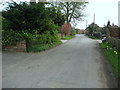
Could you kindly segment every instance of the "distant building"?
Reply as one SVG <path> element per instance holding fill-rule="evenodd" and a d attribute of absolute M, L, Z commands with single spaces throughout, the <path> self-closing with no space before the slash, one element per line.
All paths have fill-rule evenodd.
<path fill-rule="evenodd" d="M 47 0 L 38 0 L 38 2 L 47 2 Z M 52 1 L 53 1 L 54 0 L 52 0 Z"/>
<path fill-rule="evenodd" d="M 30 0 L 30 3 L 36 3 L 36 0 Z"/>
<path fill-rule="evenodd" d="M 118 3 L 118 25 L 120 28 L 120 0 Z"/>
<path fill-rule="evenodd" d="M 85 33 L 85 29 L 80 29 L 80 34 L 84 34 Z"/>
<path fill-rule="evenodd" d="M 71 34 L 71 24 L 66 23 L 62 25 L 61 30 L 61 37 L 63 37 Z"/>
<path fill-rule="evenodd" d="M 84 29 L 75 29 L 77 30 L 76 33 L 79 34 L 83 34 L 87 31 Z"/>

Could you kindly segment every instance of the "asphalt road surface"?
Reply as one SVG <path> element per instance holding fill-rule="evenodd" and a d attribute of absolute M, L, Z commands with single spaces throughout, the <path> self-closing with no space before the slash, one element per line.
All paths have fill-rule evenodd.
<path fill-rule="evenodd" d="M 76 37 L 68 41 L 61 45 L 56 47 L 49 50 L 38 53 L 30 53 L 10 52 L 3 52 L 3 74 L 2 78 L 3 78 L 2 84 L 3 88 L 109 88 L 108 83 L 107 75 L 105 73 L 102 62 L 101 54 L 99 51 L 99 46 L 97 41 L 89 38 L 83 35 L 76 35 Z"/>

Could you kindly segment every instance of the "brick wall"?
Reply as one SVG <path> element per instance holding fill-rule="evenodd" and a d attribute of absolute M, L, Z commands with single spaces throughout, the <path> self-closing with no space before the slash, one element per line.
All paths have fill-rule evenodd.
<path fill-rule="evenodd" d="M 64 36 L 69 35 L 70 35 L 71 31 L 71 25 L 66 23 L 67 24 L 64 24 L 61 28 L 61 33 L 64 34 L 66 35 Z"/>

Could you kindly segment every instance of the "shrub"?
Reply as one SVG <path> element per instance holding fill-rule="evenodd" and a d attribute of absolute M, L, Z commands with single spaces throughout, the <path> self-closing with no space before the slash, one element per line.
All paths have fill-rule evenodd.
<path fill-rule="evenodd" d="M 99 32 L 94 32 L 93 35 L 94 37 L 101 38 L 101 33 Z"/>
<path fill-rule="evenodd" d="M 57 44 L 60 44 L 61 43 L 60 39 L 58 35 L 58 31 L 57 30 L 55 31 L 51 31 L 53 32 L 47 31 L 46 31 L 42 34 L 41 35 L 37 34 L 36 37 L 32 37 L 32 39 L 28 39 L 27 43 L 28 47 L 27 45 L 27 50 L 28 52 L 32 51 L 32 50 L 36 52 L 37 51 L 39 51 L 46 50 L 46 49 L 51 47 Z"/>
<path fill-rule="evenodd" d="M 15 31 L 18 30 L 16 31 L 26 30 L 30 30 L 28 29 L 34 30 L 38 28 L 43 28 L 41 29 L 42 31 L 45 26 L 41 26 L 45 24 L 45 25 L 48 23 L 46 23 L 48 19 L 48 15 L 45 13 L 47 12 L 45 8 L 44 4 L 34 4 L 36 5 L 29 4 L 25 2 L 22 2 L 18 4 L 15 2 L 11 2 L 6 9 L 7 10 L 3 10 L 2 12 L 2 16 L 6 19 L 9 26 L 8 28 L 6 27 L 4 28 L 9 29 L 11 29 Z"/>
<path fill-rule="evenodd" d="M 26 40 L 27 51 L 28 50 L 35 50 L 35 52 L 38 48 L 38 51 L 43 50 L 43 48 L 47 48 L 53 44 L 56 44 L 61 43 L 60 39 L 58 35 L 58 29 L 59 31 L 58 25 L 61 25 L 64 21 L 64 18 L 61 17 L 63 16 L 61 12 L 57 13 L 56 13 L 55 17 L 50 16 L 50 14 L 51 12 L 53 16 L 54 15 L 56 11 L 53 14 L 52 12 L 54 11 L 49 10 L 47 6 L 46 8 L 46 3 L 42 2 L 41 2 L 38 4 L 34 4 L 22 2 L 23 3 L 18 4 L 15 2 L 11 2 L 6 9 L 2 11 L 3 17 L 3 46 L 15 44 L 15 42 L 20 40 L 22 39 Z M 52 7 L 53 9 L 56 7 Z M 55 25 L 56 23 L 57 25 Z M 39 45 L 39 49 L 38 47 Z M 57 20 L 58 19 L 60 20 Z"/>
<path fill-rule="evenodd" d="M 88 35 L 89 38 L 94 39 L 100 39 L 94 36 Z"/>
<path fill-rule="evenodd" d="M 2 33 L 2 44 L 3 46 L 10 45 L 16 44 L 14 43 L 17 41 L 22 40 L 20 33 L 19 33 L 12 30 L 7 31 L 9 30 L 3 30 Z"/>
<path fill-rule="evenodd" d="M 76 31 L 74 27 L 72 27 L 71 30 L 71 35 L 75 35 L 76 33 Z"/>
<path fill-rule="evenodd" d="M 63 42 L 59 42 L 57 43 L 47 44 L 35 45 L 30 45 L 32 46 L 28 49 L 26 50 L 29 52 L 37 52 L 44 51 L 48 49 L 56 46 L 62 43 Z"/>

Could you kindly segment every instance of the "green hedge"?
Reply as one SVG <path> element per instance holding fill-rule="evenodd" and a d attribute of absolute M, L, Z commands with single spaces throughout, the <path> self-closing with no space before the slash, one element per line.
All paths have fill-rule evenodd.
<path fill-rule="evenodd" d="M 33 39 L 28 39 L 27 42 L 27 51 L 29 52 L 33 52 L 31 51 L 35 52 L 38 52 L 44 50 L 45 50 L 54 46 L 54 45 L 58 45 L 61 44 L 60 38 L 59 38 L 57 30 L 53 32 L 47 31 L 40 35 L 36 35 L 38 36 L 31 38 Z"/>
<path fill-rule="evenodd" d="M 94 39 L 101 39 L 99 38 L 94 36 L 88 35 L 89 38 Z"/>
<path fill-rule="evenodd" d="M 42 32 L 38 32 L 40 31 L 38 27 L 38 29 L 30 30 L 32 29 L 28 30 L 24 30 L 18 31 L 20 30 L 16 31 L 18 30 L 10 30 L 12 29 L 7 30 L 6 28 L 3 29 L 2 34 L 3 32 L 2 37 L 2 45 L 4 50 L 4 46 L 11 45 L 15 45 L 17 41 L 26 40 L 27 52 L 28 50 L 28 52 L 33 50 L 34 51 L 39 51 L 52 47 L 54 43 L 56 45 L 61 43 L 60 39 L 58 35 L 58 31 L 59 29 L 58 25 L 56 25 L 52 23 L 50 23 L 49 26 L 45 26 L 50 28 L 46 30 L 45 28 L 44 32 L 40 33 Z M 8 23 L 4 22 L 4 27 L 6 27 L 7 27 Z M 4 19 L 3 21 L 5 21 Z"/>
<path fill-rule="evenodd" d="M 51 31 L 46 31 L 42 34 L 34 34 L 22 32 L 16 32 L 12 30 L 7 31 L 3 30 L 3 32 L 2 36 L 3 34 L 2 43 L 4 49 L 4 46 L 11 45 L 15 45 L 16 42 L 22 40 L 26 40 L 27 50 L 29 52 L 33 52 L 31 51 L 35 52 L 45 50 L 54 46 L 54 45 L 58 45 L 62 43 L 61 42 L 60 39 L 58 35 L 58 31 L 57 30 Z"/>
<path fill-rule="evenodd" d="M 100 39 L 101 37 L 101 32 L 95 32 L 94 31 L 93 36 Z"/>
<path fill-rule="evenodd" d="M 37 45 L 33 45 L 26 51 L 31 52 L 37 52 L 44 51 L 48 49 L 56 46 L 62 44 L 62 42 L 56 42 L 58 43 L 49 44 L 45 44 Z"/>
<path fill-rule="evenodd" d="M 22 40 L 23 38 L 22 39 L 21 34 L 12 30 L 7 31 L 9 30 L 3 30 L 2 33 L 2 45 L 3 47 L 9 45 L 13 45 L 18 41 Z"/>

